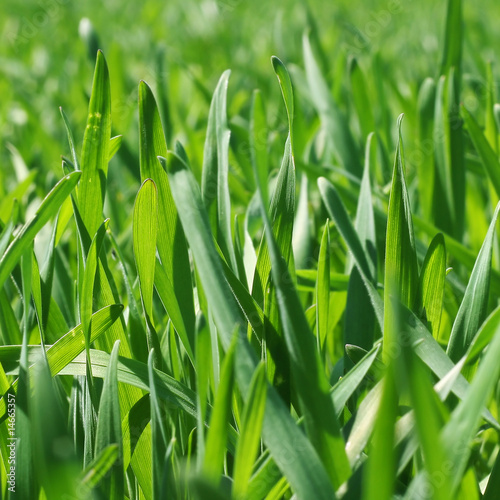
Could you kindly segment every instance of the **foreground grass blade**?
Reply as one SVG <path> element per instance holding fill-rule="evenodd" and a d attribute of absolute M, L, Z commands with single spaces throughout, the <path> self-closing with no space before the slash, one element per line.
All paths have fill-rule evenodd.
<path fill-rule="evenodd" d="M 120 404 L 118 391 L 117 370 L 119 343 L 117 340 L 111 354 L 99 406 L 96 435 L 95 453 L 100 454 L 109 446 L 113 444 L 117 444 L 119 448 L 119 457 L 117 461 L 110 470 L 110 474 L 104 478 L 100 485 L 103 494 L 111 499 L 119 499 L 123 498 L 124 490 L 124 479 L 121 424 L 120 411 Z"/>
<path fill-rule="evenodd" d="M 321 352 L 328 330 L 329 305 L 330 301 L 330 246 L 329 223 L 327 219 L 323 233 L 320 249 L 318 263 L 318 270 L 316 286 L 316 332 L 319 352 Z"/>
<path fill-rule="evenodd" d="M 492 248 L 497 220 L 500 209 L 500 202 L 496 208 L 489 229 L 479 253 L 466 289 L 461 305 L 454 322 L 448 345 L 447 352 L 452 361 L 457 362 L 466 351 L 479 327 L 485 318 L 488 302 L 489 287 L 491 270 Z"/>
<path fill-rule="evenodd" d="M 225 348 L 229 348 L 232 339 L 230 334 L 238 322 L 241 326 L 238 335 L 238 344 L 236 348 L 236 379 L 242 394 L 247 396 L 252 375 L 257 365 L 257 360 L 246 338 L 246 329 L 237 305 L 227 285 L 221 280 L 222 272 L 217 253 L 213 245 L 208 216 L 204 210 L 199 188 L 193 176 L 179 157 L 172 154 L 169 157 L 169 173 L 177 206 L 203 286 L 210 294 L 207 298 L 210 302 L 221 340 Z M 316 497 L 330 500 L 335 497 L 334 490 L 314 448 L 297 427 L 274 388 L 268 388 L 263 429 L 264 441 L 269 448 L 278 466 L 286 476 L 299 497 L 307 497 L 310 491 L 315 491 Z M 293 442 L 293 446 L 286 446 L 286 459 L 283 453 L 283 444 Z"/>
<path fill-rule="evenodd" d="M 89 234 L 94 235 L 102 222 L 103 216 L 103 208 L 105 195 L 111 133 L 111 102 L 109 72 L 103 53 L 99 50 L 97 54 L 97 58 L 86 126 L 81 155 L 81 163 L 82 175 L 79 187 L 79 207 L 82 219 Z"/>
<path fill-rule="evenodd" d="M 56 213 L 66 198 L 75 187 L 81 175 L 78 171 L 66 176 L 58 182 L 45 198 L 31 220 L 24 225 L 10 244 L 3 255 L 0 260 L 0 286 L 3 286 L 7 278 L 18 262 L 22 255 L 32 242 L 36 235 L 40 230 Z"/>
<path fill-rule="evenodd" d="M 402 114 L 398 120 L 398 130 L 399 136 L 394 167 L 392 184 L 388 210 L 386 245 L 384 292 L 384 331 L 383 358 L 387 363 L 390 358 L 391 352 L 397 345 L 397 338 L 398 332 L 392 329 L 394 312 L 391 307 L 394 299 L 399 300 L 408 308 L 413 309 L 418 291 L 418 270 L 412 219 L 409 200 L 405 180 L 405 170 L 401 130 Z"/>
<path fill-rule="evenodd" d="M 250 479 L 256 455 L 259 447 L 265 407 L 267 388 L 265 370 L 265 364 L 260 363 L 253 376 L 251 382 L 248 400 L 243 413 L 240 436 L 238 443 L 236 452 L 234 469 L 233 497 L 237 499 L 246 497 Z"/>

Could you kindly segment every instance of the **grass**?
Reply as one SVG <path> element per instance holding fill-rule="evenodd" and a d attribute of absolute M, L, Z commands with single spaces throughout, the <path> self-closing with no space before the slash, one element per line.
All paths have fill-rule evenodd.
<path fill-rule="evenodd" d="M 485 1 L 485 16 L 462 0 L 416 8 L 399 2 L 362 4 L 285 1 L 278 8 L 265 2 L 147 2 L 143 7 L 56 2 L 26 3 L 20 17 L 12 1 L 2 6 L 0 61 L 1 118 L 0 229 L 0 498 L 15 499 L 334 499 L 496 499 L 500 485 L 499 388 L 500 372 L 500 238 L 496 229 L 500 203 L 499 110 L 494 48 L 498 42 L 493 22 L 499 6 Z"/>

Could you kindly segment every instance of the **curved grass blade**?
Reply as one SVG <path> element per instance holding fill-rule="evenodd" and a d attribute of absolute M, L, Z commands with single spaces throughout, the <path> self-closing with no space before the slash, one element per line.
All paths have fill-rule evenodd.
<path fill-rule="evenodd" d="M 208 217 L 204 210 L 200 192 L 193 176 L 179 157 L 169 154 L 169 174 L 176 203 L 204 289 L 210 290 L 209 300 L 221 340 L 227 350 L 231 342 L 231 333 L 237 323 L 242 326 L 238 334 L 237 359 L 235 365 L 236 377 L 241 393 L 247 395 L 251 377 L 257 365 L 256 357 L 246 338 L 246 329 L 237 305 L 228 287 L 220 278 L 222 271 L 219 258 L 213 244 Z M 264 441 L 269 448 L 279 468 L 284 472 L 297 495 L 307 497 L 310 491 L 314 491 L 317 498 L 332 500 L 335 496 L 334 490 L 314 448 L 297 427 L 279 396 L 273 388 L 269 388 L 267 394 L 266 409 L 263 428 Z M 283 453 L 283 444 L 293 442 L 293 446 L 286 446 L 286 459 Z"/>
<path fill-rule="evenodd" d="M 87 124 L 84 136 L 81 157 L 81 165 L 82 175 L 79 187 L 79 207 L 82 219 L 89 234 L 95 234 L 102 222 L 108 165 L 111 133 L 111 103 L 110 84 L 108 68 L 103 53 L 98 50 L 91 96 L 89 106 Z"/>
<path fill-rule="evenodd" d="M 3 286 L 7 278 L 14 268 L 23 254 L 34 239 L 36 235 L 40 230 L 58 210 L 63 202 L 75 187 L 80 177 L 80 172 L 75 172 L 66 176 L 58 182 L 44 199 L 32 219 L 23 226 L 0 259 L 0 286 Z"/>
<path fill-rule="evenodd" d="M 318 346 L 318 351 L 321 353 L 327 335 L 328 329 L 330 294 L 330 249 L 329 220 L 327 219 L 325 224 L 320 247 L 318 263 L 318 269 L 316 285 L 316 331 Z"/>

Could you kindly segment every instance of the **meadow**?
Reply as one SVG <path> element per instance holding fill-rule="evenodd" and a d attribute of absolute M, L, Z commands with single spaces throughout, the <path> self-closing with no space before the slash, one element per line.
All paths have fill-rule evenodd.
<path fill-rule="evenodd" d="M 500 207 L 500 113 L 497 60 L 499 4 L 486 0 L 477 5 L 460 0 L 409 2 L 401 0 L 326 3 L 321 1 L 245 2 L 238 0 L 127 3 L 120 1 L 27 0 L 0 5 L 0 385 L 0 500 L 160 499 L 199 500 L 424 500 L 494 500 L 500 497 L 500 235 L 496 228 Z"/>

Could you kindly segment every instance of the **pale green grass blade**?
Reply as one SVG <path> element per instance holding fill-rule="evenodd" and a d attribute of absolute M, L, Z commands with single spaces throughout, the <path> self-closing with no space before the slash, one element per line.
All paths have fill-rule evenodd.
<path fill-rule="evenodd" d="M 472 115 L 463 104 L 461 108 L 463 118 L 471 139 L 495 191 L 496 195 L 500 198 L 500 163 L 496 154 L 492 147 L 488 142 L 488 140 Z"/>
<path fill-rule="evenodd" d="M 122 144 L 123 136 L 121 135 L 117 135 L 119 136 L 112 137 L 110 140 L 108 163 L 113 158 L 120 148 L 121 144 Z"/>
<path fill-rule="evenodd" d="M 117 444 L 119 448 L 119 458 L 111 468 L 108 476 L 101 482 L 100 486 L 104 495 L 114 500 L 123 498 L 124 490 L 124 479 L 122 443 L 122 433 L 120 413 L 120 405 L 118 389 L 117 370 L 119 342 L 117 340 L 110 357 L 99 406 L 96 435 L 95 453 L 100 454 L 110 445 Z"/>
<path fill-rule="evenodd" d="M 89 234 L 94 235 L 101 224 L 103 219 L 103 208 L 105 195 L 111 133 L 111 102 L 109 74 L 107 64 L 102 52 L 98 51 L 86 126 L 81 155 L 81 165 L 82 175 L 79 187 L 79 206 L 82 219 Z"/>
<path fill-rule="evenodd" d="M 293 124 L 294 114 L 294 102 L 292 85 L 288 71 L 282 61 L 277 56 L 272 56 L 271 61 L 278 80 L 284 101 L 287 112 L 289 133 L 290 135 L 291 148 L 293 152 L 294 142 Z"/>
<path fill-rule="evenodd" d="M 479 327 L 485 318 L 487 309 L 489 292 L 489 286 L 491 269 L 492 249 L 494 238 L 496 224 L 500 207 L 500 202 L 496 208 L 489 229 L 479 253 L 466 289 L 461 305 L 454 322 L 447 349 L 447 353 L 452 361 L 457 362 L 466 351 Z"/>
<path fill-rule="evenodd" d="M 329 220 L 327 219 L 325 225 L 321 241 L 318 262 L 318 269 L 316 287 L 316 332 L 319 352 L 321 353 L 328 331 L 329 310 L 330 298 L 330 249 Z"/>
<path fill-rule="evenodd" d="M 409 199 L 405 181 L 405 168 L 401 130 L 402 114 L 398 120 L 398 132 L 399 136 L 393 173 L 391 192 L 389 201 L 386 243 L 384 293 L 384 334 L 383 355 L 384 361 L 388 362 L 391 351 L 398 342 L 398 333 L 392 327 L 394 313 L 392 309 L 393 299 L 399 300 L 407 307 L 414 308 L 418 290 L 418 271 L 412 218 Z"/>
<path fill-rule="evenodd" d="M 156 353 L 156 365 L 160 367 L 160 346 L 157 334 L 154 328 L 153 311 L 153 293 L 155 273 L 157 232 L 158 228 L 158 195 L 155 183 L 150 179 L 145 179 L 137 195 L 134 206 L 133 225 L 133 241 L 134 257 L 139 279 L 140 289 L 145 318 L 149 349 L 154 349 Z"/>
<path fill-rule="evenodd" d="M 213 411 L 211 415 L 209 428 L 207 434 L 204 461 L 202 471 L 204 476 L 213 484 L 218 486 L 220 481 L 226 449 L 226 445 L 228 426 L 228 422 L 231 415 L 231 407 L 234 375 L 233 377 L 237 330 L 233 334 L 234 337 L 222 363 L 220 382 L 215 397 Z"/>
<path fill-rule="evenodd" d="M 157 105 L 153 94 L 150 88 L 145 82 L 141 82 L 139 86 L 140 161 L 142 182 L 151 177 L 158 191 L 158 215 L 157 248 L 164 274 L 172 293 L 162 295 L 163 303 L 176 329 L 179 333 L 184 346 L 193 359 L 195 318 L 190 265 L 187 250 L 186 242 L 173 199 L 167 175 L 156 157 L 166 155 L 167 148 Z"/>
<path fill-rule="evenodd" d="M 222 272 L 217 253 L 213 245 L 208 216 L 204 210 L 199 188 L 191 173 L 178 157 L 170 155 L 169 173 L 177 206 L 204 288 L 211 291 L 207 298 L 210 302 L 223 345 L 228 348 L 231 341 L 230 334 L 237 323 L 243 324 L 239 310 L 229 290 L 220 279 Z M 266 409 L 263 428 L 264 441 L 271 451 L 278 466 L 287 477 L 298 495 L 306 497 L 310 491 L 315 491 L 316 497 L 330 500 L 336 497 L 327 475 L 313 447 L 297 427 L 275 390 L 270 388 L 267 393 Z M 235 365 L 237 382 L 243 395 L 247 395 L 251 377 L 257 365 L 256 357 L 247 341 L 246 328 L 238 333 L 237 359 Z M 283 444 L 293 439 L 294 447 L 287 447 L 287 457 L 283 456 Z"/>
<path fill-rule="evenodd" d="M 437 338 L 439 331 L 443 306 L 444 290 L 446 274 L 446 249 L 443 235 L 439 233 L 433 239 L 430 244 L 423 263 L 420 275 L 419 296 L 418 295 L 419 307 L 418 309 L 421 316 L 426 318 L 430 332 Z"/>
<path fill-rule="evenodd" d="M 65 199 L 69 195 L 76 185 L 81 175 L 78 171 L 66 176 L 58 182 L 44 199 L 32 219 L 23 226 L 0 259 L 0 286 L 3 286 L 7 278 L 14 268 L 25 251 L 29 246 L 39 231 L 56 213 Z"/>
<path fill-rule="evenodd" d="M 343 167 L 350 173 L 360 178 L 362 174 L 362 170 L 359 158 L 358 150 L 349 128 L 347 119 L 338 107 L 333 98 L 315 59 L 308 36 L 304 34 L 303 39 L 303 50 L 306 74 L 311 96 L 317 112 L 332 144 L 335 154 Z"/>
<path fill-rule="evenodd" d="M 248 400 L 245 407 L 242 420 L 241 431 L 236 451 L 234 470 L 233 476 L 234 480 L 232 492 L 234 498 L 246 498 L 250 479 L 256 456 L 259 447 L 264 415 L 267 388 L 265 370 L 265 363 L 260 363 L 251 380 Z"/>

